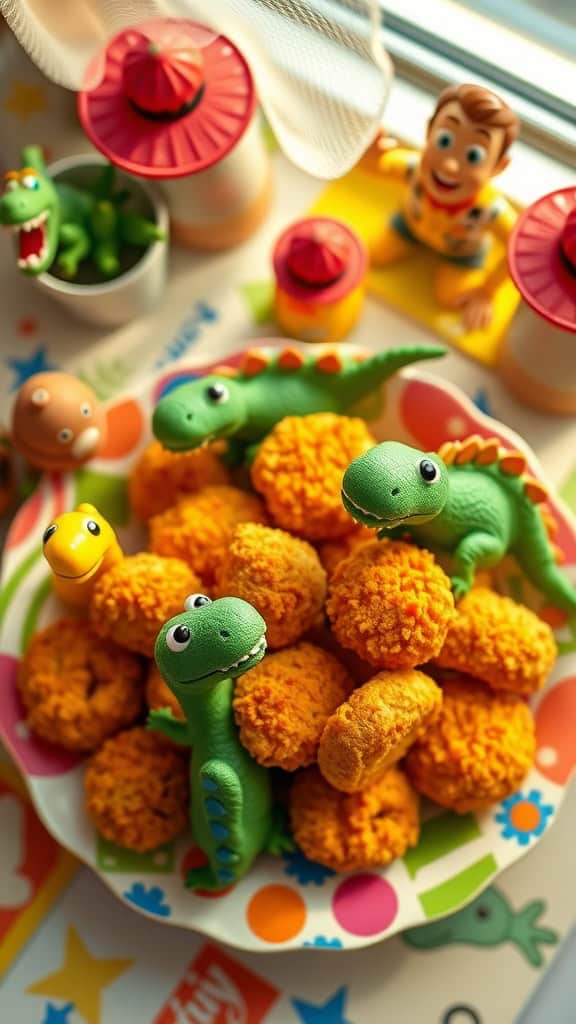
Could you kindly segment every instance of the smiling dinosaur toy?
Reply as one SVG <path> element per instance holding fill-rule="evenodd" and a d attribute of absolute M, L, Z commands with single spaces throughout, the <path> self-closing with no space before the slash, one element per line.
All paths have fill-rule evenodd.
<path fill-rule="evenodd" d="M 115 171 L 112 165 L 104 165 L 91 187 L 87 189 L 52 180 L 48 174 L 41 150 L 38 146 L 30 145 L 21 150 L 21 169 L 7 172 L 4 179 L 4 191 L 0 201 L 0 224 L 13 230 L 17 238 L 17 265 L 26 275 L 37 275 L 49 270 L 54 263 L 63 276 L 71 279 L 76 276 L 80 262 L 91 258 L 102 275 L 107 278 L 113 277 L 120 272 L 120 248 L 123 244 L 146 247 L 152 241 L 165 237 L 153 222 L 121 208 L 128 197 L 125 191 L 114 192 Z"/>
<path fill-rule="evenodd" d="M 208 858 L 208 865 L 189 870 L 186 880 L 187 887 L 214 890 L 226 888 L 243 877 L 258 854 L 263 851 L 278 853 L 294 846 L 274 817 L 268 770 L 257 764 L 240 742 L 232 707 L 234 679 L 251 669 L 262 660 L 266 650 L 265 621 L 251 605 L 239 598 L 227 597 L 212 602 L 206 595 L 196 594 L 186 599 L 184 612 L 168 621 L 159 633 L 155 648 L 155 660 L 162 675 L 183 709 L 185 721 L 178 721 L 167 708 L 149 713 L 148 726 L 179 744 L 192 747 L 190 776 L 191 790 L 191 825 L 194 838 Z"/>
<path fill-rule="evenodd" d="M 228 368 L 177 387 L 159 401 L 153 415 L 153 433 L 166 449 L 185 452 L 217 438 L 228 438 L 238 461 L 250 454 L 280 419 L 290 415 L 305 415 L 317 412 L 351 413 L 354 406 L 373 392 L 399 369 L 418 360 L 436 358 L 445 354 L 445 349 L 437 345 L 414 345 L 397 347 L 365 357 L 332 350 L 325 351 L 319 356 L 305 354 L 295 347 L 288 347 L 276 353 L 261 348 L 248 351 L 239 371 Z"/>
<path fill-rule="evenodd" d="M 460 442 L 446 442 L 437 453 L 426 453 L 397 442 L 383 442 L 352 462 L 344 474 L 342 492 L 343 506 L 356 521 L 378 530 L 378 537 L 410 535 L 415 542 L 424 546 L 451 552 L 454 562 L 453 589 L 456 599 L 463 597 L 471 587 L 476 569 L 494 567 L 508 552 L 515 556 L 530 582 L 558 607 L 572 613 L 576 611 L 576 591 L 556 565 L 554 548 L 548 536 L 549 517 L 536 507 L 547 499 L 546 487 L 526 472 L 526 457 L 520 451 L 503 451 L 497 438 L 484 439 L 474 436 Z"/>

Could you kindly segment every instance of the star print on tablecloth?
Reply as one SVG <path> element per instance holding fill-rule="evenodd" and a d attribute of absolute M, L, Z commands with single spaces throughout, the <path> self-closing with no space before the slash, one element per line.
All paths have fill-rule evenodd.
<path fill-rule="evenodd" d="M 52 1003 L 47 1003 L 46 1006 L 44 1016 L 42 1019 L 42 1024 L 69 1024 L 69 1014 L 74 1010 L 74 1004 L 70 1003 L 58 1008 Z"/>
<path fill-rule="evenodd" d="M 92 955 L 74 928 L 70 926 L 67 933 L 64 960 L 59 969 L 32 984 L 26 989 L 27 993 L 46 996 L 63 1000 L 71 1000 L 77 1013 L 83 1017 L 87 1024 L 100 1024 L 100 1007 L 102 990 L 112 983 L 132 965 L 133 960 L 100 958 Z"/>
<path fill-rule="evenodd" d="M 6 365 L 15 373 L 15 378 L 12 384 L 12 390 L 16 390 L 30 377 L 37 373 L 53 370 L 57 368 L 47 360 L 46 353 L 46 346 L 40 346 L 27 358 L 20 359 L 15 357 L 10 357 L 6 359 Z"/>
<path fill-rule="evenodd" d="M 299 1000 L 293 999 L 292 1004 L 299 1016 L 301 1024 L 353 1024 L 350 1020 L 344 1016 L 347 993 L 347 987 L 343 986 L 329 999 L 323 1005 L 319 1006 Z"/>
<path fill-rule="evenodd" d="M 19 120 L 26 121 L 31 115 L 46 112 L 48 105 L 45 90 L 40 86 L 16 80 L 12 82 L 9 94 L 3 104 L 4 109 L 15 115 Z"/>

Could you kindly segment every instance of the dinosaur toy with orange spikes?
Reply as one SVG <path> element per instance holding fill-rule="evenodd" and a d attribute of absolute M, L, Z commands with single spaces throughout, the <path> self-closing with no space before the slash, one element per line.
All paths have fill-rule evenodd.
<path fill-rule="evenodd" d="M 556 565 L 556 550 L 548 535 L 552 525 L 550 514 L 537 507 L 547 499 L 547 490 L 540 481 L 526 473 L 527 459 L 521 451 L 503 451 L 497 438 L 484 439 L 476 435 L 462 441 L 445 443 L 437 453 L 426 453 L 397 442 L 383 442 L 353 461 L 343 475 L 342 502 L 353 519 L 377 530 L 379 537 L 409 534 L 416 544 L 450 552 L 454 562 L 453 589 L 456 599 L 463 597 L 472 585 L 476 569 L 494 567 L 508 552 L 515 556 L 530 582 L 554 605 L 570 613 L 576 612 L 576 591 Z"/>
<path fill-rule="evenodd" d="M 238 461 L 258 445 L 278 421 L 289 415 L 305 415 L 318 412 L 350 413 L 355 405 L 375 391 L 400 368 L 419 360 L 439 357 L 445 354 L 445 349 L 437 345 L 414 345 L 398 347 L 366 356 L 333 349 L 323 351 L 320 355 L 309 355 L 292 345 L 277 352 L 263 348 L 249 350 L 239 371 L 225 367 L 201 379 L 180 385 L 160 400 L 153 413 L 153 433 L 166 449 L 185 452 L 217 438 L 227 438 L 236 452 Z"/>

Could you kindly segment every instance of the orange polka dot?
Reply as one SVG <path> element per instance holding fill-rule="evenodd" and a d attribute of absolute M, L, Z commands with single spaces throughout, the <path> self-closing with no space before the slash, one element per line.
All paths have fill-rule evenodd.
<path fill-rule="evenodd" d="M 510 820 L 516 829 L 523 832 L 531 832 L 539 825 L 541 818 L 541 814 L 540 809 L 536 805 L 529 801 L 522 801 L 513 806 L 510 811 Z"/>
<path fill-rule="evenodd" d="M 117 403 L 108 408 L 106 413 L 107 425 L 107 438 L 105 444 L 97 452 L 98 458 L 109 459 L 117 459 L 129 454 L 139 443 L 144 427 L 144 418 L 140 405 L 131 398 Z"/>
<path fill-rule="evenodd" d="M 306 907 L 302 898 L 295 889 L 284 885 L 268 885 L 258 890 L 251 899 L 247 909 L 247 918 L 250 929 L 259 938 L 270 943 L 281 943 L 293 938 L 303 929 L 306 919 Z"/>

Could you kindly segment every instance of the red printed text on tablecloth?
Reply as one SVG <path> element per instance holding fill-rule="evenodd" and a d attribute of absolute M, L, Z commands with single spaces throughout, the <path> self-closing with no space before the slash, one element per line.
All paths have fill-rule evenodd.
<path fill-rule="evenodd" d="M 240 1021 L 244 1024 L 261 1024 L 280 994 L 278 989 L 212 944 L 208 943 L 202 947 L 199 953 L 189 966 L 184 976 L 151 1024 L 227 1024 L 231 1021 Z"/>

